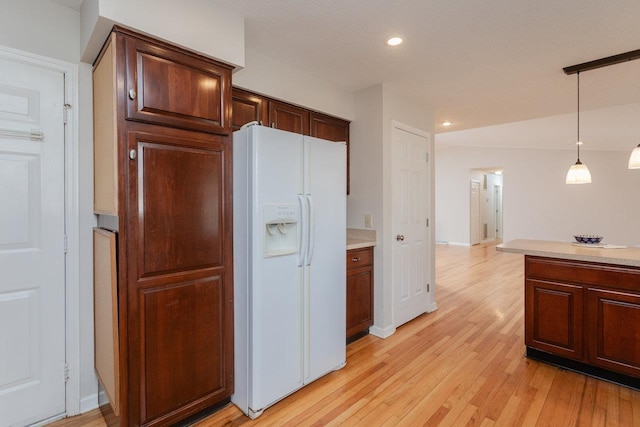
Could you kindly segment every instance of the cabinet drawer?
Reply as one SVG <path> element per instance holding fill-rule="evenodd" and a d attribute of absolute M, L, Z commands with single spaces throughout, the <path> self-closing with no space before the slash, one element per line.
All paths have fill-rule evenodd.
<path fill-rule="evenodd" d="M 577 261 L 526 256 L 525 275 L 527 279 L 533 279 L 550 280 L 569 283 L 576 283 L 586 285 L 594 285 L 622 290 L 640 291 L 640 268 L 624 266 Z"/>
<path fill-rule="evenodd" d="M 346 266 L 347 270 L 355 269 L 363 266 L 372 265 L 373 263 L 373 248 L 366 248 L 364 249 L 360 249 L 348 250 L 346 256 Z"/>

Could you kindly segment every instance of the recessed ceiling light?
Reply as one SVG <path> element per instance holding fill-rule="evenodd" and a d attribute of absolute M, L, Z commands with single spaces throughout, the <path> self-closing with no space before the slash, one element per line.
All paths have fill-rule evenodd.
<path fill-rule="evenodd" d="M 501 170 L 496 170 L 494 173 L 497 175 L 502 175 L 503 173 L 503 171 Z"/>
<path fill-rule="evenodd" d="M 394 36 L 396 37 L 392 37 L 387 40 L 387 44 L 390 46 L 396 46 L 400 45 L 403 41 L 404 40 L 400 37 Z"/>
<path fill-rule="evenodd" d="M 442 123 L 442 127 L 443 126 L 447 127 L 452 125 L 452 122 L 447 120 L 448 121 L 443 121 Z"/>

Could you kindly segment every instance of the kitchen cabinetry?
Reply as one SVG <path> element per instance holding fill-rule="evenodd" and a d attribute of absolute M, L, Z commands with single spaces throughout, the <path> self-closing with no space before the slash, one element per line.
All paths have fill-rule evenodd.
<path fill-rule="evenodd" d="M 170 425 L 208 408 L 228 402 L 233 390 L 233 327 L 231 145 L 230 102 L 231 96 L 230 67 L 123 29 L 115 27 L 94 67 L 95 212 L 100 214 L 99 224 L 109 223 L 117 225 L 117 309 L 112 311 L 117 320 L 105 315 L 96 319 L 96 335 L 106 329 L 102 324 L 115 325 L 118 354 L 113 362 L 119 373 L 115 392 L 107 393 L 114 402 L 99 401 L 102 409 L 113 408 L 114 423 L 121 425 Z M 96 297 L 96 308 L 106 302 Z M 103 349 L 96 347 L 96 355 Z"/>
<path fill-rule="evenodd" d="M 528 349 L 533 349 L 535 356 L 547 357 L 537 351 L 578 362 L 578 365 L 566 364 L 570 367 L 637 387 L 640 376 L 640 268 L 629 266 L 540 257 L 526 255 L 525 263 L 525 339 Z M 553 359 L 553 363 L 564 364 L 562 359 Z"/>
<path fill-rule="evenodd" d="M 565 357 L 582 360 L 583 356 L 582 338 L 583 334 L 583 294 L 582 287 L 564 283 L 527 279 L 525 286 L 525 298 L 526 302 L 525 313 L 526 328 L 525 341 L 526 345 L 557 354 Z"/>
<path fill-rule="evenodd" d="M 278 129 L 311 136 L 331 141 L 345 141 L 347 146 L 347 194 L 349 194 L 350 158 L 349 151 L 349 121 L 334 117 L 291 104 L 273 99 L 242 89 L 234 87 L 232 93 L 232 121 L 233 131 L 237 130 L 243 125 L 252 121 L 256 121 L 260 124 Z"/>
<path fill-rule="evenodd" d="M 373 246 L 368 248 L 348 250 L 346 255 L 347 275 L 346 318 L 346 337 L 348 343 L 368 334 L 369 327 L 373 325 Z"/>
<path fill-rule="evenodd" d="M 588 346 L 589 363 L 597 366 L 640 378 L 640 293 L 634 292 L 622 292 L 603 289 L 589 288 L 586 293 L 586 311 L 588 318 L 587 326 Z M 636 279 L 640 280 L 640 276 Z"/>
<path fill-rule="evenodd" d="M 237 88 L 233 88 L 232 93 L 232 127 L 233 131 L 239 130 L 241 126 L 252 121 L 256 121 L 261 125 L 270 126 L 269 117 L 269 112 L 268 99 L 262 96 Z"/>
<path fill-rule="evenodd" d="M 271 127 L 282 130 L 305 135 L 309 135 L 309 110 L 293 105 L 273 100 L 269 100 L 269 122 Z"/>

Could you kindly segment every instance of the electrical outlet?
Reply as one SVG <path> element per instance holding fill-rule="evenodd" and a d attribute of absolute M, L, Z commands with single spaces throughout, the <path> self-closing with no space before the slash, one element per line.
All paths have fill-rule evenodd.
<path fill-rule="evenodd" d="M 365 228 L 372 228 L 372 215 L 370 214 L 365 214 L 364 219 L 364 224 Z"/>

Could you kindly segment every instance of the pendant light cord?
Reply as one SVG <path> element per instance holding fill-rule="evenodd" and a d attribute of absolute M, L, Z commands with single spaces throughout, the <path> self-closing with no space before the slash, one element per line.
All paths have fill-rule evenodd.
<path fill-rule="evenodd" d="M 579 159 L 580 151 L 580 144 L 581 146 L 580 139 L 580 73 L 578 70 L 577 75 L 577 158 L 578 164 L 580 161 L 580 157 Z"/>

